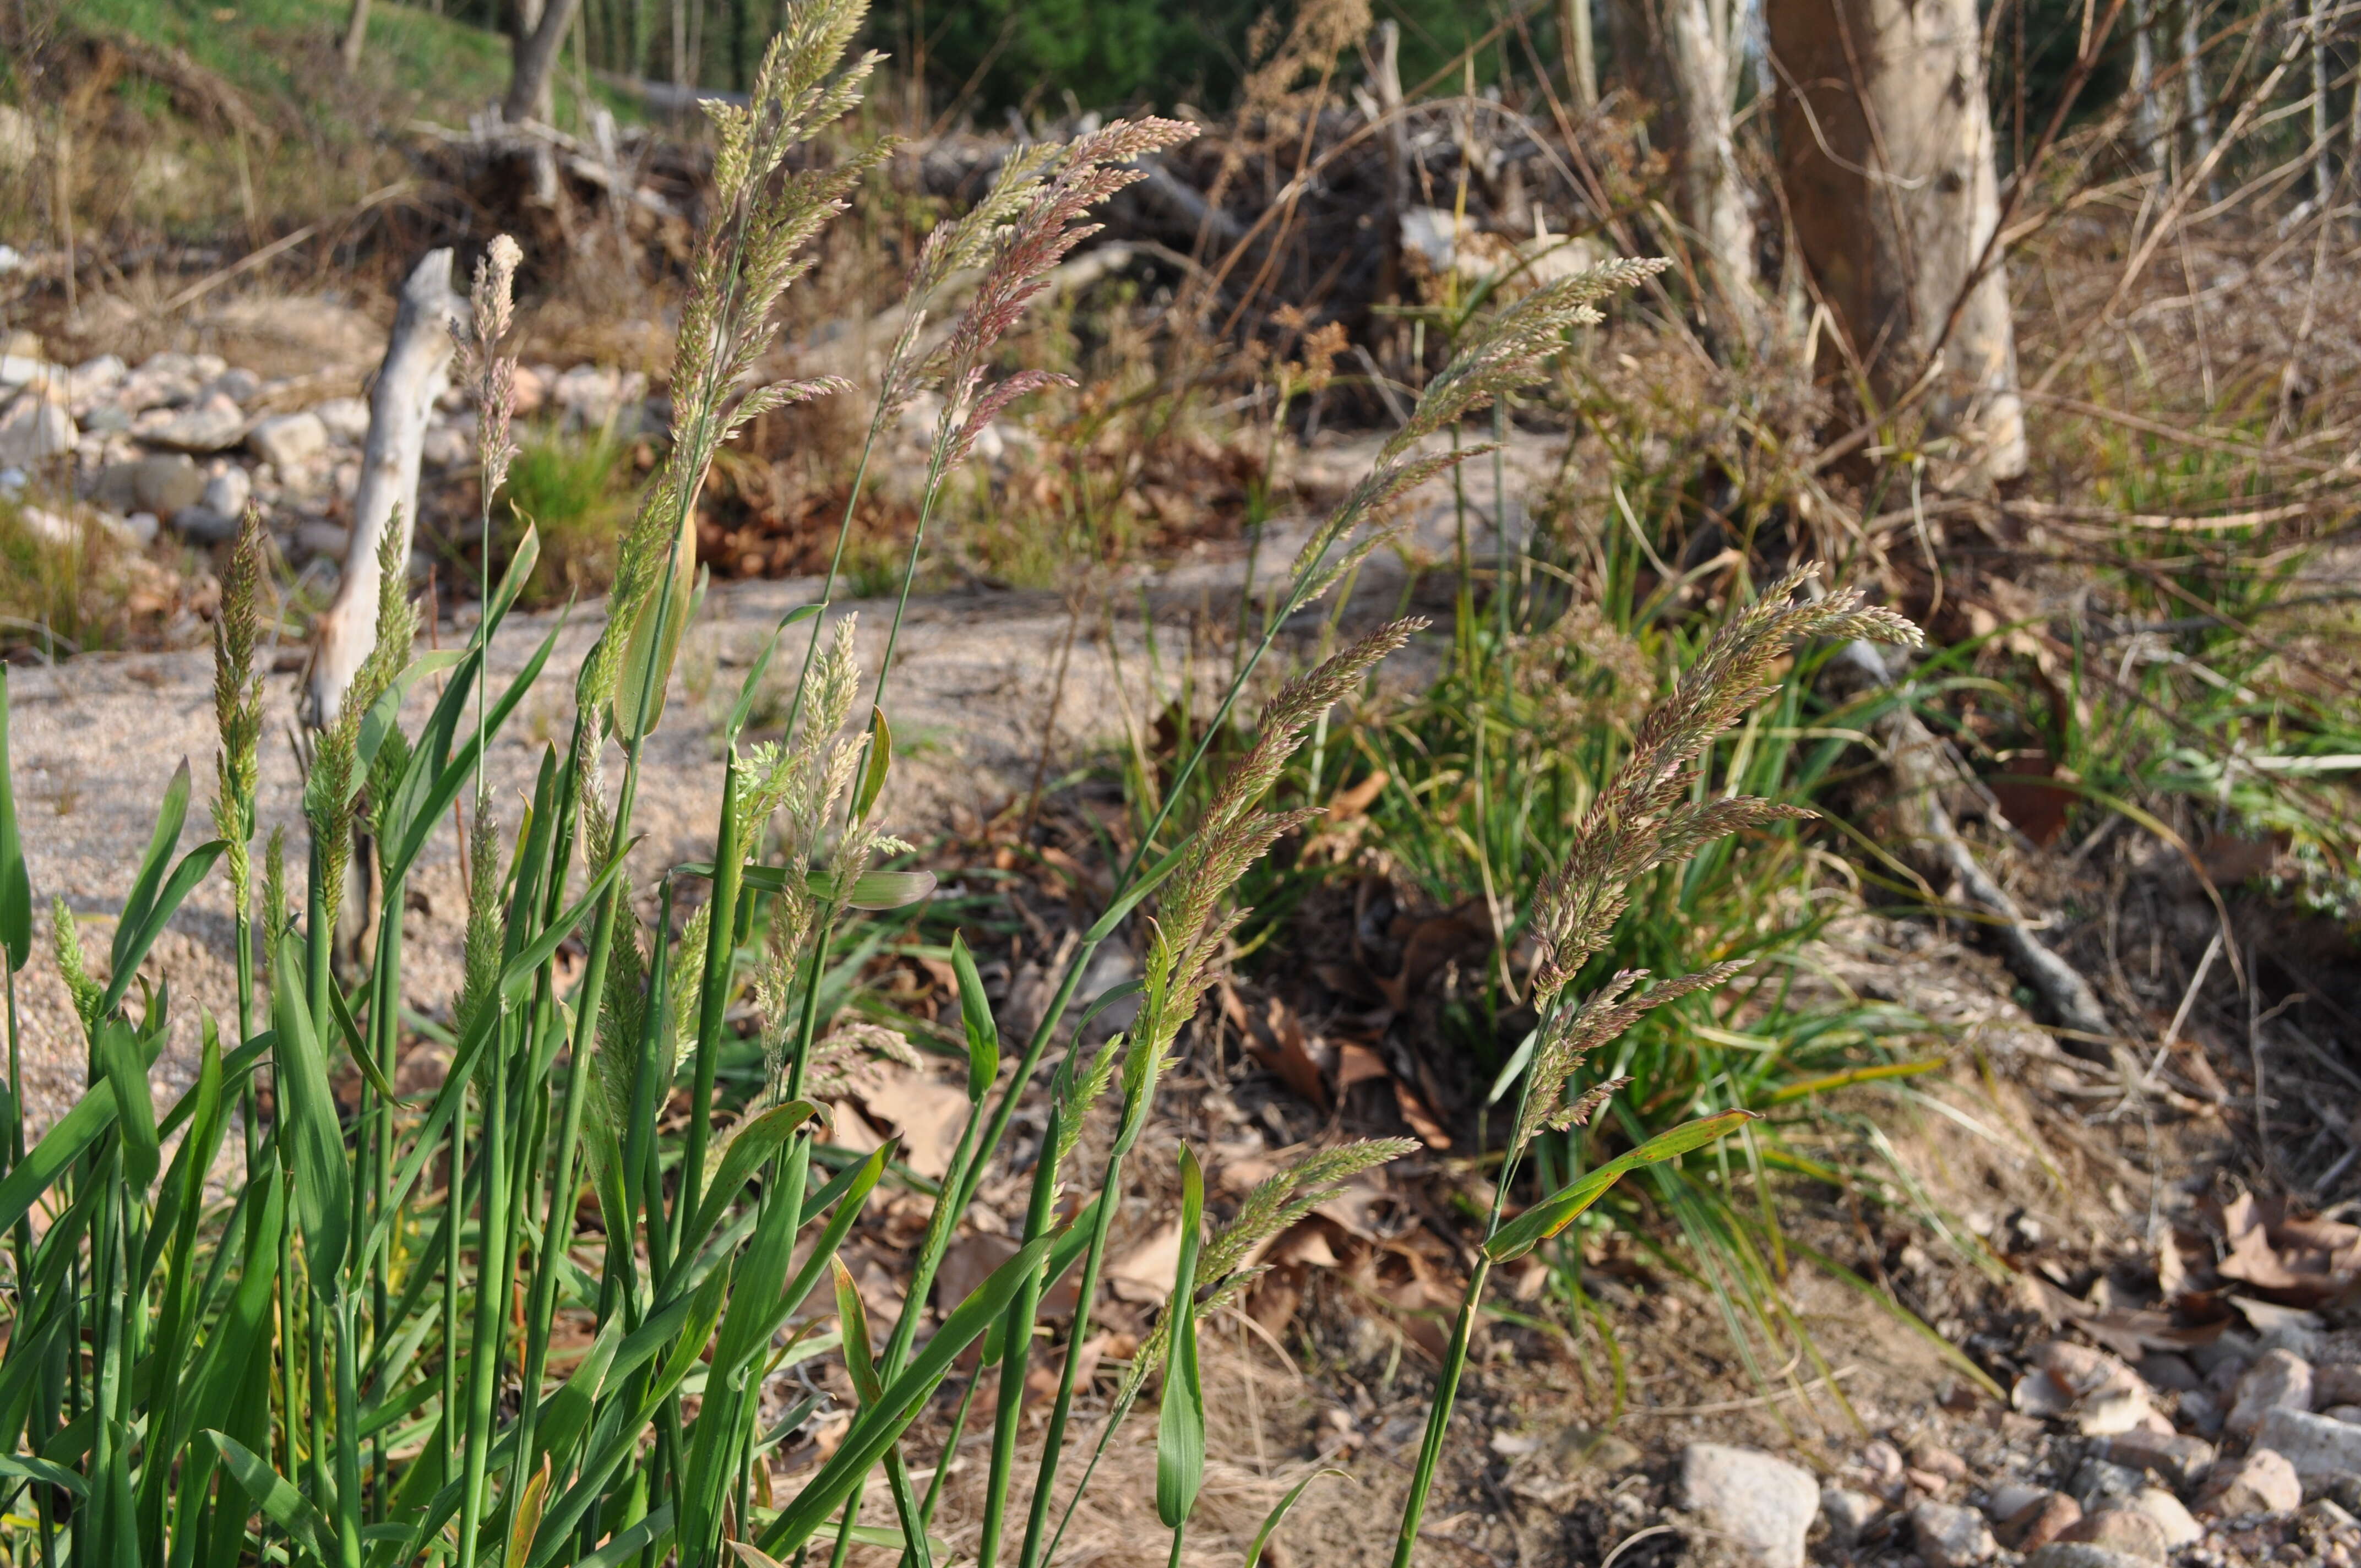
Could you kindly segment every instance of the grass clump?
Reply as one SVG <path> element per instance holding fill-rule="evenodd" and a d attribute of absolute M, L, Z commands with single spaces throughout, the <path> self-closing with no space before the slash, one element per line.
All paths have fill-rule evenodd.
<path fill-rule="evenodd" d="M 127 548 L 112 539 L 97 522 L 15 500 L 0 500 L 0 649 L 19 650 L 42 660 L 118 646 L 128 630 L 135 583 Z"/>
<path fill-rule="evenodd" d="M 617 532 L 632 509 L 626 483 L 631 447 L 605 426 L 573 431 L 546 425 L 530 432 L 520 443 L 500 493 L 499 555 L 511 559 L 529 530 L 538 539 L 544 564 L 527 587 L 522 602 L 529 608 L 603 593 L 614 579 Z"/>
<path fill-rule="evenodd" d="M 722 730 L 720 801 L 708 860 L 634 879 L 634 796 L 696 604 L 695 499 L 722 444 L 763 411 L 845 388 L 756 379 L 779 303 L 866 165 L 801 151 L 857 101 L 872 60 L 844 58 L 864 18 L 851 0 L 798 0 L 744 107 L 716 105 L 716 192 L 676 350 L 672 440 L 620 536 L 607 626 L 575 673 L 570 733 L 543 749 L 529 807 L 504 823 L 484 782 L 484 754 L 544 673 L 555 630 L 499 686 L 489 651 L 541 565 L 542 536 L 527 528 L 466 647 L 416 655 L 412 607 L 387 595 L 373 652 L 313 748 L 302 797 L 310 841 L 293 868 L 274 837 L 255 896 L 259 521 L 246 520 L 218 643 L 219 836 L 182 853 L 190 779 L 173 780 L 103 964 L 63 939 L 56 958 L 81 1002 L 92 1067 L 82 1100 L 29 1149 L 15 1118 L 0 1221 L 17 1308 L 0 1364 L 5 1484 L 31 1503 L 0 1520 L 13 1559 L 228 1564 L 251 1558 L 343 1568 L 770 1563 L 880 1543 L 928 1568 L 938 1489 L 917 1487 L 912 1425 L 951 1380 L 998 1380 L 982 1562 L 1046 1565 L 1089 1468 L 1068 1486 L 1066 1438 L 1114 1216 L 1170 1055 L 1239 927 L 1241 881 L 1306 815 L 1272 796 L 1335 702 L 1414 629 L 1393 624 L 1281 686 L 1236 756 L 1187 755 L 1028 1036 L 1005 1042 L 964 941 L 950 943 L 969 1110 L 897 1283 L 906 1307 L 873 1331 L 857 1290 L 815 1297 L 895 1151 L 830 1164 L 815 1096 L 877 1038 L 839 1018 L 847 938 L 931 891 L 889 826 L 891 652 L 939 499 L 996 414 L 1046 378 L 992 371 L 996 347 L 1139 158 L 1190 134 L 1171 121 L 1122 122 L 1012 158 L 978 207 L 929 236 L 910 283 L 920 302 L 960 269 L 983 276 L 939 354 L 897 345 L 870 425 L 871 444 L 920 390 L 942 390 L 920 510 L 873 681 L 812 606 L 779 738 L 751 744 L 744 729 L 780 638 L 758 658 Z M 1545 886 L 1553 969 L 1516 1150 L 1595 1111 L 1611 1088 L 1573 1075 L 1651 1004 L 1720 982 L 1719 967 L 1632 995 L 1628 976 L 1576 995 L 1632 881 L 1779 808 L 1691 795 L 1698 758 L 1770 688 L 1772 665 L 1793 638 L 1900 632 L 1846 597 L 1795 603 L 1785 582 L 1734 620 L 1635 737 Z M 1205 736 L 1224 732 L 1289 617 L 1316 602 L 1388 535 L 1392 503 L 1455 460 L 1429 440 L 1539 378 L 1595 302 L 1649 270 L 1621 262 L 1532 293 L 1465 340 L 1375 465 L 1282 574 Z M 1160 1370 L 1158 1507 L 1179 1558 L 1206 1461 L 1197 1318 L 1249 1281 L 1255 1245 L 1396 1145 L 1321 1149 L 1215 1225 L 1187 1155 L 1184 1266 L 1126 1398 Z M 397 1088 L 406 890 L 423 851 L 457 816 L 467 850 L 465 963 L 443 1082 L 412 1097 Z M 216 866 L 231 878 L 243 988 L 235 1022 L 206 1017 L 197 1084 L 159 1115 L 146 1074 L 171 1024 L 170 991 L 133 988 L 164 925 Z M 1677 1125 L 1511 1216 L 1519 1159 L 1505 1167 L 1400 1534 L 1408 1559 L 1490 1264 L 1560 1228 L 1626 1170 L 1705 1147 L 1752 1114 L 1736 1107 Z M 1013 1256 L 929 1321 L 937 1273 L 1051 1047 L 1067 1039 Z M 497 240 L 478 280 L 465 368 L 484 414 L 483 500 L 511 483 L 510 243 Z M 1153 907 L 1138 1022 L 1095 1053 L 1065 1025 L 1097 948 Z M 1045 1293 L 1071 1272 L 1079 1283 L 1044 1447 L 1027 1486 L 1017 1475 L 1018 1418 Z M 818 1355 L 840 1357 L 856 1402 L 830 1455 L 780 1485 L 770 1456 L 814 1412 L 791 1374 Z M 0 789 L 0 948 L 12 992 L 30 952 L 29 876 Z M 367 952 L 340 970 L 330 940 L 354 889 L 379 900 Z M 1080 1134 L 1102 1098 L 1116 1102 L 1118 1135 L 1084 1167 Z M 860 1501 L 882 1475 L 893 1522 L 862 1522 Z M 413 725 L 402 697 L 442 685 Z M 235 1123 L 244 1160 L 219 1160 Z M 348 1059 L 358 1093 L 331 1089 Z"/>

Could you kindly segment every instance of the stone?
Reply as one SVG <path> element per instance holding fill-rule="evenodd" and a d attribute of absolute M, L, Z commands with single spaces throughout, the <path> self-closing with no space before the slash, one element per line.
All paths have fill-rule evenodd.
<path fill-rule="evenodd" d="M 2342 1404 L 2361 1405 L 2361 1364 L 2331 1363 L 2314 1366 L 2313 1391 L 2315 1409 Z"/>
<path fill-rule="evenodd" d="M 2215 1361 L 2205 1372 L 2205 1388 L 2226 1398 L 2231 1396 L 2251 1364 L 2251 1357 L 2245 1355 L 2229 1355 Z"/>
<path fill-rule="evenodd" d="M 1984 1519 L 1973 1509 L 1935 1501 L 1921 1501 L 1908 1512 L 1917 1555 L 1931 1568 L 1973 1568 L 1993 1557 L 2000 1548 Z"/>
<path fill-rule="evenodd" d="M 1827 1523 L 1830 1541 L 1839 1547 L 1849 1550 L 1859 1543 L 1863 1535 L 1884 1512 L 1884 1501 L 1872 1494 L 1841 1486 L 1831 1486 L 1821 1488 L 1820 1516 Z"/>
<path fill-rule="evenodd" d="M 2269 1448 L 2257 1448 L 2236 1461 L 2219 1462 L 2209 1475 L 2196 1508 L 2199 1513 L 2219 1518 L 2290 1512 L 2302 1503 L 2302 1484 L 2288 1457 Z"/>
<path fill-rule="evenodd" d="M 2112 1437 L 2152 1426 L 2148 1419 L 2154 1412 L 2144 1389 L 2108 1387 L 2086 1398 L 2078 1408 L 2073 1418 L 2077 1430 L 2086 1437 Z"/>
<path fill-rule="evenodd" d="M 2140 1470 L 2096 1457 L 2086 1457 L 2078 1468 L 2067 1490 L 2087 1512 L 2135 1495 L 2147 1484 L 2145 1474 Z"/>
<path fill-rule="evenodd" d="M 2248 1368 L 2236 1384 L 2232 1405 L 2224 1422 L 2226 1431 L 2240 1436 L 2254 1436 L 2267 1411 L 2276 1409 L 2310 1412 L 2312 1407 L 2312 1371 L 2310 1363 L 2286 1350 L 2265 1351 Z"/>
<path fill-rule="evenodd" d="M 2025 1558 L 2024 1568 L 2153 1568 L 2147 1560 L 2090 1543 L 2060 1541 L 2043 1546 Z"/>
<path fill-rule="evenodd" d="M 86 359 L 71 367 L 67 378 L 68 400 L 78 405 L 98 398 L 120 386 L 127 372 L 125 362 L 115 355 L 104 354 Z"/>
<path fill-rule="evenodd" d="M 184 453 L 149 456 L 111 465 L 101 471 L 93 490 L 93 499 L 102 506 L 117 512 L 146 510 L 165 517 L 201 500 L 208 480 L 202 470 Z"/>
<path fill-rule="evenodd" d="M 222 451 L 238 444 L 246 431 L 246 420 L 237 403 L 225 396 L 215 392 L 183 410 L 158 416 L 152 412 L 134 421 L 133 433 L 147 444 L 186 452 L 206 454 Z"/>
<path fill-rule="evenodd" d="M 2205 1529 L 2173 1493 L 2156 1487 L 2148 1487 L 2135 1496 L 2125 1507 L 2143 1515 L 2156 1524 L 2161 1532 L 2168 1552 L 2177 1551 L 2202 1539 Z"/>
<path fill-rule="evenodd" d="M 2180 1396 L 2177 1407 L 2177 1413 L 2182 1423 L 2201 1437 L 2209 1439 L 2221 1434 L 2225 1412 L 2220 1397 L 2209 1391 L 2202 1389 Z"/>
<path fill-rule="evenodd" d="M 23 354 L 12 352 L 0 352 L 0 388 L 13 389 L 37 382 L 48 382 L 58 369 L 36 354 Z"/>
<path fill-rule="evenodd" d="M 340 563 L 349 549 L 350 538 L 349 530 L 334 523 L 317 520 L 302 522 L 295 531 L 295 543 L 301 554 L 307 555 L 325 555 Z"/>
<path fill-rule="evenodd" d="M 144 548 L 154 543 L 160 530 L 159 519 L 152 512 L 142 510 L 133 512 L 117 525 L 102 514 L 102 524 L 119 540 Z"/>
<path fill-rule="evenodd" d="M 2323 1483 L 2339 1475 L 2361 1474 L 2361 1428 L 2307 1411 L 2275 1407 L 2266 1411 L 2255 1433 L 2257 1447 L 2283 1454 L 2301 1481 L 2310 1484 Z"/>
<path fill-rule="evenodd" d="M 2092 1450 L 2096 1456 L 2126 1467 L 2155 1472 L 2178 1490 L 2195 1485 L 2215 1461 L 2216 1452 L 2213 1445 L 2192 1437 L 2158 1433 L 2143 1429 L 2109 1438 Z"/>
<path fill-rule="evenodd" d="M 2332 1499 L 2322 1497 L 2305 1506 L 2301 1511 L 2301 1517 L 2314 1519 L 2329 1530 L 2339 1530 L 2361 1527 L 2361 1519 Z"/>
<path fill-rule="evenodd" d="M 422 444 L 422 460 L 431 468 L 452 468 L 472 464 L 477 455 L 475 437 L 471 430 L 454 423 L 434 425 L 426 431 Z"/>
<path fill-rule="evenodd" d="M 217 514 L 234 520 L 245 510 L 252 492 L 251 480 L 245 469 L 234 464 L 221 464 L 210 470 L 199 504 Z"/>
<path fill-rule="evenodd" d="M 370 421 L 368 405 L 358 399 L 347 397 L 329 400 L 314 406 L 311 412 L 321 422 L 326 434 L 334 441 L 346 444 L 358 444 L 366 439 Z"/>
<path fill-rule="evenodd" d="M 2176 1354 L 2152 1352 L 2141 1357 L 2133 1368 L 2150 1387 L 2163 1392 L 2182 1393 L 2193 1391 L 2202 1387 L 2202 1379 L 2188 1359 Z"/>
<path fill-rule="evenodd" d="M 1912 1445 L 1908 1453 L 1908 1464 L 1910 1468 L 1941 1479 L 1947 1483 L 1964 1479 L 1968 1473 L 1966 1462 L 1956 1453 L 1934 1444 L 1923 1442 Z"/>
<path fill-rule="evenodd" d="M 2328 1407 L 2319 1412 L 2329 1419 L 2351 1424 L 2361 1424 L 2361 1405 L 2346 1404 L 2338 1404 Z"/>
<path fill-rule="evenodd" d="M 251 400 L 262 390 L 262 378 L 256 373 L 244 367 L 231 367 L 214 377 L 204 389 L 206 394 L 218 393 L 242 404 Z"/>
<path fill-rule="evenodd" d="M 2044 1418 L 2063 1416 L 2074 1405 L 2074 1395 L 2045 1371 L 2037 1368 L 2020 1376 L 2012 1387 L 2010 1398 L 2013 1409 L 2028 1415 Z"/>
<path fill-rule="evenodd" d="M 1796 1465 L 1754 1449 L 1711 1443 L 1690 1443 L 1681 1453 L 1680 1490 L 1683 1505 L 1708 1526 L 1748 1549 L 1763 1568 L 1804 1568 L 1806 1538 L 1820 1507 L 1820 1487 L 1810 1474 Z"/>
<path fill-rule="evenodd" d="M 2048 1488 L 2020 1481 L 2002 1480 L 1993 1485 L 1986 1493 L 1983 1507 L 1987 1517 L 1996 1524 L 2004 1523 L 2034 1504 L 2051 1495 Z"/>
<path fill-rule="evenodd" d="M 2139 1387 L 2136 1377 L 2124 1363 L 2110 1354 L 2067 1341 L 2050 1341 L 2037 1349 L 2036 1362 L 2051 1378 L 2076 1398 L 2085 1398 L 2103 1388 L 2130 1388 Z"/>
<path fill-rule="evenodd" d="M 172 515 L 171 525 L 176 532 L 193 543 L 210 544 L 224 543 L 235 536 L 238 524 L 238 514 L 214 509 L 206 503 L 202 502 L 182 509 Z"/>
<path fill-rule="evenodd" d="M 283 473 L 300 466 L 326 450 L 330 439 L 326 426 L 315 412 L 303 411 L 268 417 L 258 422 L 246 434 L 246 445 L 251 452 Z"/>
<path fill-rule="evenodd" d="M 2082 1519 L 2084 1511 L 2072 1497 L 2060 1492 L 2046 1492 L 2002 1522 L 1997 1532 L 2002 1541 L 2015 1551 L 2031 1552 L 2056 1541 Z"/>
<path fill-rule="evenodd" d="M 81 435 L 67 409 L 37 391 L 21 392 L 0 411 L 0 466 L 27 466 L 74 450 Z"/>
<path fill-rule="evenodd" d="M 2125 1506 L 2107 1508 L 2087 1515 L 2059 1536 L 2059 1541 L 2094 1545 L 2152 1563 L 2165 1563 L 2169 1553 L 2163 1531 L 2157 1522 L 2133 1507 Z"/>
<path fill-rule="evenodd" d="M 328 426 L 314 413 L 275 413 L 265 421 L 255 421 L 255 427 L 246 433 L 246 449 L 282 473 L 301 466 L 328 449 Z"/>

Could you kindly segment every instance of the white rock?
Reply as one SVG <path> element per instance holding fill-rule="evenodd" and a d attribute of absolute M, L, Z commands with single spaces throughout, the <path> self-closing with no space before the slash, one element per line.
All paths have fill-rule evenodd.
<path fill-rule="evenodd" d="M 2170 1492 L 2152 1486 L 2143 1489 L 2122 1506 L 2125 1508 L 2144 1515 L 2158 1526 L 2169 1551 L 2177 1551 L 2201 1540 L 2205 1530 L 2181 1502 Z"/>
<path fill-rule="evenodd" d="M 22 354 L 0 353 L 0 388 L 18 388 L 36 381 L 47 382 L 57 368 L 38 357 Z"/>
<path fill-rule="evenodd" d="M 343 444 L 357 444 L 366 439 L 370 421 L 368 406 L 359 399 L 347 397 L 329 400 L 317 405 L 311 411 L 320 420 L 329 438 Z"/>
<path fill-rule="evenodd" d="M 2198 1506 L 2214 1518 L 2289 1512 L 2301 1504 L 2302 1491 L 2300 1476 L 2287 1457 L 2271 1448 L 2259 1447 L 2236 1461 L 2218 1462 L 2208 1475 Z"/>
<path fill-rule="evenodd" d="M 2018 1377 L 2011 1391 L 2011 1403 L 2015 1409 L 2025 1414 L 2045 1418 L 2063 1415 L 2074 1404 L 2074 1395 L 2046 1371 L 2037 1368 Z"/>
<path fill-rule="evenodd" d="M 145 443 L 192 453 L 207 454 L 222 451 L 237 444 L 245 433 L 246 419 L 237 403 L 225 395 L 215 391 L 186 409 L 159 417 L 151 413 L 134 422 L 134 433 Z"/>
<path fill-rule="evenodd" d="M 246 434 L 247 447 L 280 472 L 297 467 L 326 449 L 330 436 L 325 424 L 315 411 L 303 411 L 268 417 L 257 422 Z"/>
<path fill-rule="evenodd" d="M 1681 1461 L 1681 1494 L 1684 1507 L 1702 1519 L 1706 1525 L 1748 1549 L 1763 1568 L 1804 1568 L 1806 1538 L 1820 1507 L 1820 1489 L 1812 1475 L 1802 1468 L 1757 1450 L 1712 1443 L 1691 1443 L 1684 1449 Z"/>
<path fill-rule="evenodd" d="M 1857 1543 L 1865 1530 L 1884 1512 L 1884 1501 L 1872 1494 L 1842 1486 L 1828 1486 L 1821 1488 L 1820 1515 L 1827 1520 L 1830 1538 L 1835 1544 L 1849 1549 Z"/>
<path fill-rule="evenodd" d="M 2242 1436 L 2251 1436 L 2257 1431 L 2267 1411 L 2274 1409 L 2310 1411 L 2312 1402 L 2312 1370 L 2309 1362 L 2287 1350 L 2275 1348 L 2261 1354 L 2240 1377 L 2225 1424 L 2226 1430 Z"/>
<path fill-rule="evenodd" d="M 233 367 L 215 376 L 204 389 L 208 394 L 218 393 L 242 404 L 253 400 L 262 389 L 262 378 L 253 371 L 243 367 Z"/>
<path fill-rule="evenodd" d="M 2343 1475 L 2361 1475 L 2361 1428 L 2318 1414 L 2275 1407 L 2265 1412 L 2254 1437 L 2257 1447 L 2282 1454 L 2305 1484 L 2325 1483 Z"/>
<path fill-rule="evenodd" d="M 68 396 L 73 402 L 80 403 L 112 390 L 121 384 L 127 373 L 125 362 L 116 355 L 105 354 L 87 359 L 73 367 L 68 375 Z"/>
<path fill-rule="evenodd" d="M 2086 1437 L 2107 1437 L 2133 1431 L 2146 1426 L 2152 1409 L 2145 1393 L 2132 1388 L 2108 1387 L 2084 1399 L 2075 1414 L 2076 1428 Z"/>
<path fill-rule="evenodd" d="M 27 466 L 75 449 L 80 433 L 66 408 L 44 396 L 30 391 L 19 394 L 0 411 L 0 466 Z"/>
<path fill-rule="evenodd" d="M 123 520 L 119 527 L 110 527 L 109 532 L 143 548 L 154 543 L 159 531 L 160 521 L 154 513 L 142 510 L 132 513 Z M 103 524 L 109 521 L 102 516 Z"/>
<path fill-rule="evenodd" d="M 323 521 L 312 521 L 301 524 L 296 531 L 296 543 L 302 554 L 328 556 L 340 563 L 349 549 L 350 538 L 349 531 L 339 525 Z"/>
<path fill-rule="evenodd" d="M 2340 1404 L 2330 1406 L 2320 1413 L 2330 1419 L 2351 1424 L 2361 1424 L 2361 1405 Z"/>
<path fill-rule="evenodd" d="M 209 476 L 199 504 L 220 516 L 235 520 L 244 510 L 251 495 L 251 482 L 245 469 L 233 464 L 224 464 Z"/>
<path fill-rule="evenodd" d="M 1987 1517 L 1995 1522 L 2007 1522 L 2050 1494 L 2048 1488 L 2015 1481 L 2003 1481 L 1992 1486 L 1986 1497 L 1985 1510 Z"/>
<path fill-rule="evenodd" d="M 472 464 L 476 457 L 476 444 L 472 431 L 450 422 L 431 427 L 425 433 L 422 445 L 422 459 L 429 467 L 448 468 Z"/>
<path fill-rule="evenodd" d="M 14 499 L 21 495 L 29 485 L 29 477 L 22 467 L 13 466 L 0 468 L 0 498 Z"/>
<path fill-rule="evenodd" d="M 1927 1500 L 1914 1506 L 1909 1514 L 1918 1556 L 1932 1568 L 1973 1568 L 1995 1556 L 1999 1547 L 1983 1518 L 1970 1508 Z"/>

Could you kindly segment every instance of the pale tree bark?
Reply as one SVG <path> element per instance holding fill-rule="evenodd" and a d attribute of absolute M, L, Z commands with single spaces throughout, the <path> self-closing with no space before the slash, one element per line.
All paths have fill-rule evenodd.
<path fill-rule="evenodd" d="M 1740 76 L 1735 0 L 1663 0 L 1666 53 L 1678 123 L 1681 215 L 1705 261 L 1719 313 L 1748 346 L 1759 346 L 1763 325 L 1755 255 L 1754 228 L 1736 157 L 1733 117 Z"/>
<path fill-rule="evenodd" d="M 1573 105 L 1577 113 L 1587 115 L 1598 108 L 1598 81 L 1589 0 L 1561 0 L 1560 33 L 1564 69 Z"/>
<path fill-rule="evenodd" d="M 352 0 L 341 48 L 341 60 L 343 68 L 348 74 L 358 68 L 364 54 L 370 5 L 370 0 Z"/>
<path fill-rule="evenodd" d="M 2188 126 L 2191 142 L 2191 163 L 2202 165 L 2212 158 L 2214 141 L 2211 112 L 2211 95 L 2205 79 L 2199 0 L 2180 0 L 2180 38 Z M 2218 180 L 2209 181 L 2209 201 L 2220 200 Z"/>
<path fill-rule="evenodd" d="M 2134 135 L 2136 160 L 2142 168 L 2154 168 L 2161 161 L 2159 154 L 2161 119 L 2156 99 L 2155 0 L 2130 0 L 2133 23 L 2133 52 L 2127 90 L 2134 101 Z"/>
<path fill-rule="evenodd" d="M 1967 470 L 1997 480 L 2021 476 L 2026 460 L 2008 289 L 1993 237 L 2000 218 L 1993 147 L 1975 0 L 1772 0 L 1768 29 L 1781 86 L 1776 120 L 1782 175 L 1799 248 L 1867 387 L 1873 411 L 1916 398 L 1932 432 L 1953 438 Z"/>
<path fill-rule="evenodd" d="M 453 346 L 451 326 L 466 307 L 451 286 L 453 252 L 445 247 L 426 253 L 405 282 L 387 353 L 370 396 L 370 421 L 354 505 L 352 531 L 337 593 L 318 621 L 304 707 L 306 721 L 321 727 L 334 720 L 346 688 L 371 650 L 380 588 L 377 558 L 380 538 L 389 526 L 400 531 L 395 560 L 407 563 L 417 510 L 417 495 L 425 430 L 435 401 L 446 388 Z"/>
<path fill-rule="evenodd" d="M 512 39 L 512 79 L 502 106 L 502 116 L 512 124 L 531 118 L 547 124 L 554 118 L 554 77 L 560 49 L 572 25 L 578 0 L 519 0 Z"/>

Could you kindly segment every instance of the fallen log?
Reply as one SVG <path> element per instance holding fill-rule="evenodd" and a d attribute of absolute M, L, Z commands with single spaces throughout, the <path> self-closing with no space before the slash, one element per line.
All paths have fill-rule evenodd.
<path fill-rule="evenodd" d="M 394 560 L 407 564 L 415 520 L 423 442 L 430 412 L 446 387 L 454 343 L 451 330 L 467 307 L 451 287 L 453 251 L 443 247 L 425 254 L 405 281 L 386 356 L 370 397 L 371 416 L 354 505 L 351 536 L 337 592 L 317 624 L 303 709 L 304 721 L 319 728 L 334 720 L 347 687 L 372 648 L 380 590 L 378 558 L 380 538 L 389 527 L 400 531 Z"/>

